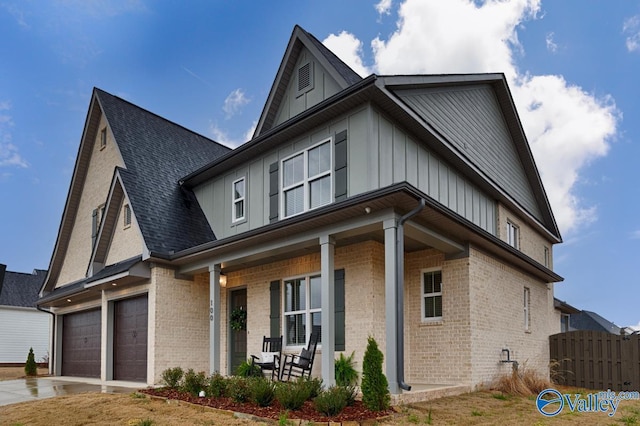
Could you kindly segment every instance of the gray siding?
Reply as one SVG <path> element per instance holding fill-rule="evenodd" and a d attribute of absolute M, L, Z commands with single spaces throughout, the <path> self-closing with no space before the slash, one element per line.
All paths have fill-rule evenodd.
<path fill-rule="evenodd" d="M 339 85 L 321 65 L 315 59 L 306 48 L 303 48 L 287 88 L 286 94 L 283 99 L 279 108 L 274 126 L 282 123 L 292 117 L 321 102 L 341 90 Z M 298 92 L 297 72 L 299 67 L 307 63 L 308 61 L 311 66 L 313 81 L 311 90 Z"/>
<path fill-rule="evenodd" d="M 419 115 L 458 149 L 461 154 L 474 164 L 507 193 L 511 196 L 537 219 L 542 220 L 542 215 L 521 163 L 493 90 L 489 85 L 478 85 L 461 88 L 429 89 L 398 91 L 395 93 Z"/>
<path fill-rule="evenodd" d="M 349 197 L 405 181 L 413 185 L 447 207 L 491 233 L 496 234 L 496 203 L 430 151 L 423 143 L 417 141 L 369 105 L 342 116 L 325 126 L 283 145 L 248 164 L 238 168 L 195 188 L 195 193 L 218 239 L 263 226 L 269 223 L 269 168 L 271 164 L 335 135 L 343 130 L 347 130 L 347 196 Z M 242 176 L 247 176 L 246 221 L 235 225 L 231 220 L 231 194 L 232 182 Z"/>

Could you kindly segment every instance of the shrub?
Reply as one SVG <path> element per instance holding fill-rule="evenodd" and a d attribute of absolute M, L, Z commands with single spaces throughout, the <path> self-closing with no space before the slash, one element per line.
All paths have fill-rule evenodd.
<path fill-rule="evenodd" d="M 334 364 L 335 368 L 335 376 L 336 384 L 340 386 L 346 386 L 353 385 L 357 384 L 358 377 L 358 373 L 354 366 L 354 361 L 355 351 L 350 356 L 346 357 L 343 353 L 340 353 L 339 358 L 335 360 Z"/>
<path fill-rule="evenodd" d="M 229 378 L 227 383 L 226 390 L 226 394 L 236 402 L 242 403 L 248 401 L 251 397 L 251 388 L 249 384 L 249 380 L 244 377 L 239 377 L 237 376 Z"/>
<path fill-rule="evenodd" d="M 350 385 L 348 386 L 343 386 L 344 389 L 347 396 L 347 406 L 351 406 L 355 403 L 358 389 L 356 385 Z"/>
<path fill-rule="evenodd" d="M 297 381 L 302 390 L 305 395 L 307 395 L 307 399 L 313 399 L 319 395 L 323 388 L 323 382 L 321 378 L 309 378 L 309 379 L 300 377 Z"/>
<path fill-rule="evenodd" d="M 216 372 L 208 378 L 208 385 L 206 391 L 207 396 L 212 397 L 221 397 L 226 395 L 227 381 L 220 373 Z"/>
<path fill-rule="evenodd" d="M 304 380 L 299 380 L 294 382 L 279 382 L 276 386 L 276 398 L 285 409 L 290 410 L 298 410 L 310 396 L 309 391 L 309 387 L 307 387 Z"/>
<path fill-rule="evenodd" d="M 332 417 L 338 414 L 347 406 L 348 392 L 345 387 L 339 386 L 333 386 L 322 392 L 314 400 L 314 405 L 317 411 L 329 417 Z"/>
<path fill-rule="evenodd" d="M 493 390 L 499 391 L 505 394 L 517 396 L 526 396 L 537 395 L 543 390 L 550 388 L 552 386 L 549 380 L 540 376 L 537 372 L 526 367 L 526 365 L 523 365 L 518 368 L 514 367 L 511 373 L 498 377 L 491 386 Z"/>
<path fill-rule="evenodd" d="M 32 348 L 30 348 L 24 369 L 27 376 L 36 376 L 37 374 L 37 365 L 35 361 L 35 356 Z"/>
<path fill-rule="evenodd" d="M 237 368 L 236 371 L 236 376 L 245 377 L 262 377 L 262 371 L 259 366 L 253 363 L 251 359 L 242 362 Z"/>
<path fill-rule="evenodd" d="M 251 389 L 251 400 L 261 407 L 266 407 L 272 404 L 275 398 L 275 384 L 271 381 L 263 377 L 259 377 L 252 380 L 250 385 Z"/>
<path fill-rule="evenodd" d="M 184 373 L 181 367 L 176 367 L 174 368 L 169 368 L 163 371 L 161 376 L 163 381 L 168 388 L 174 389 L 178 388 L 183 377 Z"/>
<path fill-rule="evenodd" d="M 184 380 L 182 386 L 182 390 L 194 396 L 198 396 L 200 391 L 205 389 L 207 380 L 204 372 L 195 373 L 193 369 L 189 369 L 184 376 Z"/>
<path fill-rule="evenodd" d="M 380 411 L 388 409 L 390 404 L 390 394 L 388 388 L 388 381 L 382 370 L 383 354 L 379 349 L 377 343 L 373 337 L 368 337 L 368 342 L 363 361 L 363 368 L 361 389 L 363 395 L 362 400 L 364 405 L 369 409 L 373 411 Z"/>

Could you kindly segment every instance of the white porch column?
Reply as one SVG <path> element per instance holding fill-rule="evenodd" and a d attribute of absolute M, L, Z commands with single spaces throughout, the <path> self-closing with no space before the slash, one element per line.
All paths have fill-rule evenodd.
<path fill-rule="evenodd" d="M 384 233 L 385 255 L 385 319 L 386 343 L 385 347 L 386 375 L 389 385 L 389 389 L 392 394 L 396 394 L 400 393 L 397 377 L 397 317 L 396 313 L 397 301 L 397 259 L 396 255 L 397 247 L 397 221 L 395 218 L 383 221 Z"/>
<path fill-rule="evenodd" d="M 221 335 L 220 312 L 221 299 L 220 298 L 220 264 L 216 264 L 209 267 L 210 283 L 210 301 L 209 314 L 210 328 L 209 332 L 210 336 L 210 363 L 209 365 L 210 375 L 216 372 L 220 372 L 220 345 Z"/>
<path fill-rule="evenodd" d="M 335 350 L 335 298 L 334 275 L 334 250 L 335 240 L 330 236 L 326 235 L 319 238 L 321 249 L 321 304 L 322 308 L 321 323 L 322 330 L 321 335 L 322 352 L 321 356 L 322 366 L 322 377 L 324 385 L 328 387 L 335 384 L 334 354 Z"/>

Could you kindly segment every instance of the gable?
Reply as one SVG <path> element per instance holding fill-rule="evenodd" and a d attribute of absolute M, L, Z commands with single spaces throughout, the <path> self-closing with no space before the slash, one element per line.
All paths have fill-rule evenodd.
<path fill-rule="evenodd" d="M 477 167 L 489 179 L 507 193 L 511 195 L 518 204 L 539 221 L 544 222 L 544 218 L 512 137 L 493 89 L 488 83 L 468 86 L 412 89 L 394 91 L 406 104 L 456 148 L 460 154 Z"/>

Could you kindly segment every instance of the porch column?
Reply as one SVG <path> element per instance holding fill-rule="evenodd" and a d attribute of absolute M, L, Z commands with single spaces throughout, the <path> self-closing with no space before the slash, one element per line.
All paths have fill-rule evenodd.
<path fill-rule="evenodd" d="M 397 317 L 396 313 L 397 303 L 397 259 L 396 255 L 397 247 L 397 220 L 395 219 L 388 219 L 383 222 L 384 232 L 385 256 L 385 319 L 386 342 L 385 346 L 386 376 L 387 377 L 391 394 L 396 394 L 400 393 L 397 377 Z"/>
<path fill-rule="evenodd" d="M 332 236 L 321 236 L 319 240 L 321 248 L 321 305 L 322 309 L 321 320 L 321 336 L 322 352 L 321 356 L 322 364 L 322 377 L 324 385 L 328 387 L 335 384 L 334 354 L 335 350 L 335 299 L 334 276 L 334 248 L 335 242 Z"/>
<path fill-rule="evenodd" d="M 210 375 L 216 372 L 220 372 L 220 342 L 221 338 L 220 309 L 221 302 L 220 297 L 220 264 L 215 264 L 209 267 L 210 283 L 210 301 L 209 314 L 210 328 L 209 332 L 210 338 L 210 352 L 209 356 L 210 360 Z"/>

